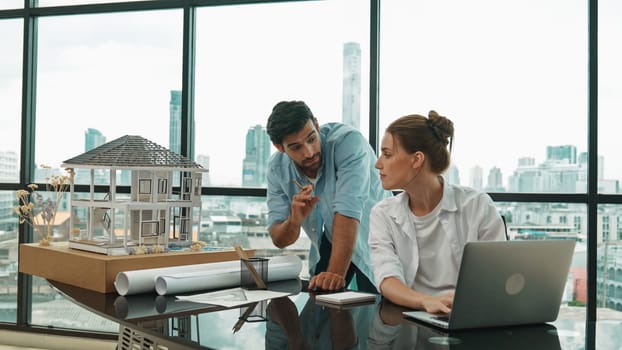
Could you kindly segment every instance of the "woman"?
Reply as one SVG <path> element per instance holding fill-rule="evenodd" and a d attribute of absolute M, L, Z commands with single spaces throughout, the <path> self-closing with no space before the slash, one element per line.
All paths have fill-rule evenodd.
<path fill-rule="evenodd" d="M 452 305 L 454 291 L 464 247 L 468 241 L 505 239 L 504 224 L 491 199 L 487 194 L 467 187 L 446 183 L 441 174 L 449 167 L 451 143 L 454 131 L 453 122 L 431 110 L 427 118 L 419 115 L 410 115 L 399 118 L 388 126 L 382 141 L 381 153 L 376 163 L 384 190 L 404 190 L 400 194 L 383 200 L 374 206 L 370 215 L 370 228 L 369 243 L 371 250 L 371 259 L 376 285 L 384 297 L 396 304 L 435 313 L 450 313 Z"/>

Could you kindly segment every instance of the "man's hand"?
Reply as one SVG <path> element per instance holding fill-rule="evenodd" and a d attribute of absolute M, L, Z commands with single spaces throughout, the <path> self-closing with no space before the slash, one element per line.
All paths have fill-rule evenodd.
<path fill-rule="evenodd" d="M 439 296 L 431 296 L 423 300 L 422 303 L 424 310 L 430 313 L 440 313 L 447 314 L 451 312 L 451 308 L 453 305 L 454 293 L 453 291 Z"/>
<path fill-rule="evenodd" d="M 341 275 L 330 272 L 322 272 L 314 276 L 313 276 L 309 283 L 309 290 L 328 290 L 332 291 L 341 289 L 345 287 L 345 278 Z"/>
<path fill-rule="evenodd" d="M 291 206 L 290 220 L 297 225 L 301 225 L 305 218 L 310 215 L 315 205 L 319 201 L 319 197 L 312 195 L 313 186 L 309 184 L 310 185 L 303 186 L 297 194 L 293 196 Z"/>
<path fill-rule="evenodd" d="M 275 246 L 279 248 L 284 248 L 296 242 L 299 237 L 302 224 L 306 217 L 310 215 L 315 205 L 319 200 L 320 198 L 312 195 L 313 187 L 310 183 L 308 185 L 300 187 L 300 191 L 292 197 L 290 212 L 287 220 L 273 224 L 269 229 L 270 235 Z"/>

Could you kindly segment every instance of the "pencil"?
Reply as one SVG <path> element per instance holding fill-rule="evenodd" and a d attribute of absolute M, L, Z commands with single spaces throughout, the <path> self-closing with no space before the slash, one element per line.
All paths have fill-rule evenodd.
<path fill-rule="evenodd" d="M 291 180 L 295 183 L 298 188 L 302 190 L 305 187 L 299 183 L 294 177 L 293 179 Z"/>
<path fill-rule="evenodd" d="M 255 302 L 253 303 L 248 305 L 246 310 L 245 311 L 242 316 L 241 315 L 233 328 L 233 333 L 235 333 L 241 329 L 241 328 L 257 305 L 258 303 L 259 302 Z"/>

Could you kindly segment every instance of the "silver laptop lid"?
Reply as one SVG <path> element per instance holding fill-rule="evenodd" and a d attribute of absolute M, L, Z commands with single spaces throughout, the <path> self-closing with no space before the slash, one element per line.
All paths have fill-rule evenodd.
<path fill-rule="evenodd" d="M 449 329 L 457 329 L 541 323 L 553 321 L 557 318 L 574 250 L 575 240 L 548 240 L 526 241 L 516 240 L 514 241 L 484 241 L 470 242 L 466 244 L 459 274 L 450 321 Z"/>

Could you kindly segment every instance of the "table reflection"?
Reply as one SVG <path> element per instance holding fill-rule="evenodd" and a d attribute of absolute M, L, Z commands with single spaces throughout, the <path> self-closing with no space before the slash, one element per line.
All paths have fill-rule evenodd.
<path fill-rule="evenodd" d="M 369 349 L 404 349 L 408 348 L 422 350 L 451 349 L 507 349 L 512 350 L 516 349 L 549 350 L 561 349 L 556 327 L 550 324 L 527 326 L 478 329 L 449 332 L 425 325 L 402 317 L 402 312 L 408 310 L 384 300 L 378 306 L 378 311 L 374 316 L 368 342 Z"/>
<path fill-rule="evenodd" d="M 346 308 L 329 307 L 317 305 L 312 297 L 308 298 L 300 313 L 292 300 L 287 297 L 272 300 L 269 305 L 267 311 L 268 318 L 266 328 L 266 349 L 354 349 L 365 348 L 366 337 L 369 332 L 369 321 L 376 309 L 376 304 Z"/>
<path fill-rule="evenodd" d="M 270 300 L 265 303 L 265 316 L 239 322 L 245 307 L 229 308 L 178 300 L 173 296 L 159 296 L 151 294 L 120 296 L 115 293 L 104 294 L 56 282 L 50 281 L 53 286 L 75 303 L 85 308 L 120 324 L 122 329 L 129 328 L 141 332 L 159 344 L 167 344 L 169 349 L 368 349 L 531 349 L 562 349 L 567 350 L 590 349 L 619 349 L 622 342 L 622 320 L 605 320 L 592 324 L 586 324 L 584 307 L 562 308 L 559 317 L 554 323 L 530 326 L 494 328 L 453 332 L 449 333 L 403 318 L 402 313 L 405 309 L 378 297 L 377 302 L 367 305 L 342 308 L 334 308 L 315 304 L 314 297 L 306 292 L 306 286 L 300 279 L 269 284 L 268 289 L 290 292 L 290 296 Z"/>

